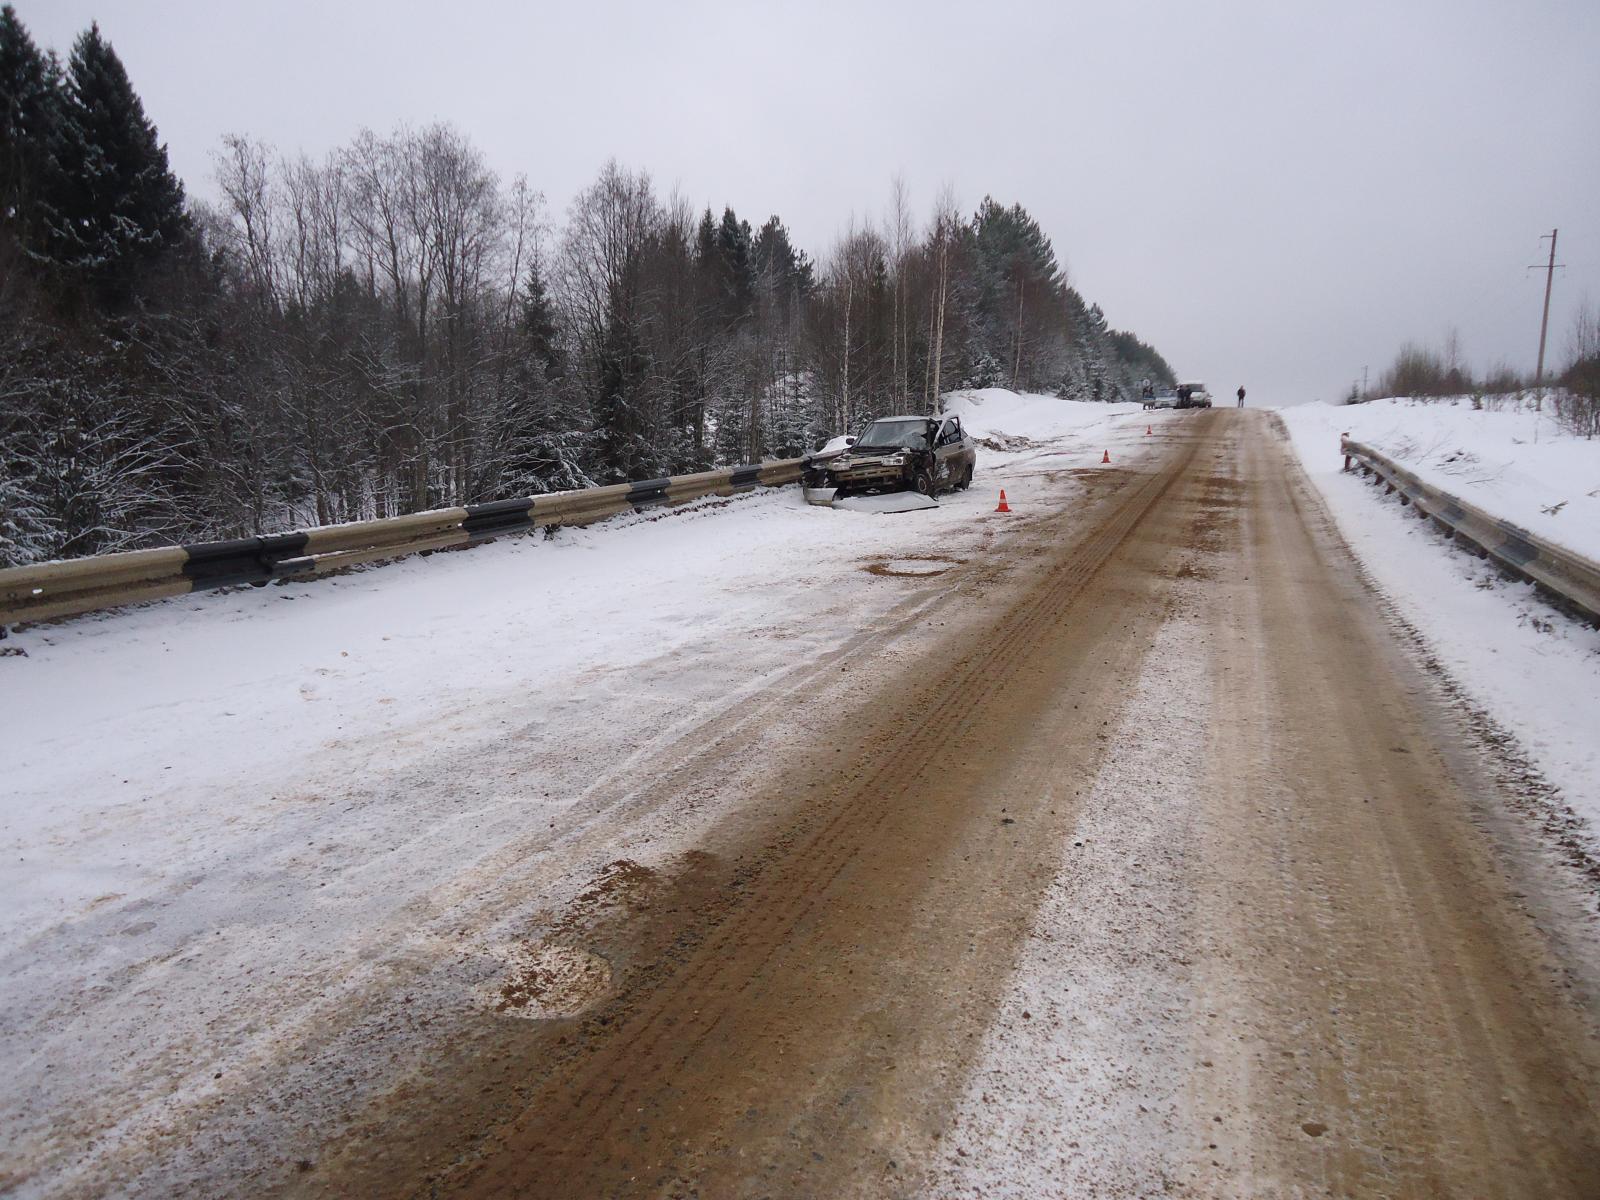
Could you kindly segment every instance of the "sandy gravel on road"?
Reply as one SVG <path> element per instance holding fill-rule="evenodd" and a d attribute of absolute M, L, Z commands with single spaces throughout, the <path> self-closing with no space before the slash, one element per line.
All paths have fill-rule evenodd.
<path fill-rule="evenodd" d="M 811 764 L 765 783 L 682 870 L 652 880 L 602 919 L 575 918 L 565 932 L 613 965 L 615 994 L 574 1022 L 536 1023 L 489 1062 L 480 1053 L 373 1113 L 380 1128 L 431 1113 L 427 1142 L 343 1147 L 305 1190 L 464 1195 L 973 1195 L 1108 1194 L 1595 1195 L 1600 1189 L 1593 1023 L 1536 925 L 1569 899 L 1555 877 L 1517 881 L 1526 905 L 1510 903 L 1505 872 L 1555 869 L 1498 841 L 1517 834 L 1479 820 L 1496 801 L 1361 590 L 1296 469 L 1264 419 L 1212 413 L 1196 419 L 1156 470 L 1131 474 L 1101 496 L 1091 519 L 1040 528 L 1013 556 L 1032 567 L 1004 583 L 969 570 L 962 594 L 988 612 L 908 650 L 905 666 L 816 735 Z M 1181 712 L 1205 695 L 1203 732 Z M 1152 745 L 1128 752 L 1141 728 Z"/>
<path fill-rule="evenodd" d="M 1550 927 L 1593 930 L 1578 892 L 1553 853 L 1534 850 L 1531 828 L 1508 821 L 1508 805 L 1437 692 L 1379 619 L 1320 503 L 1279 439 L 1261 436 L 1244 441 L 1237 569 L 1219 574 L 1213 640 L 1216 721 L 1196 901 L 1205 931 L 1196 1043 L 1218 1068 L 1201 1074 L 1196 1105 L 1223 1115 L 1214 1169 L 1198 1154 L 1198 1178 L 1220 1192 L 1238 1194 L 1600 1196 L 1600 1095 L 1593 986 L 1599 961 L 1592 942 L 1564 968 L 1555 951 L 1581 945 L 1549 938 Z"/>
<path fill-rule="evenodd" d="M 652 511 L 548 539 L 532 536 L 326 581 L 210 595 L 21 632 L 0 686 L 30 701 L 9 727 L 18 744 L 4 779 L 0 928 L 1 1191 L 41 1197 L 107 1194 L 249 1196 L 312 1175 L 326 1148 L 362 1136 L 351 1124 L 394 1085 L 454 1054 L 468 1059 L 524 1032 L 501 996 L 574 915 L 626 910 L 640 879 L 673 874 L 788 761 L 813 756 L 843 712 L 944 633 L 956 586 L 928 568 L 984 559 L 986 588 L 1032 563 L 1003 549 L 1045 512 L 1074 511 L 1099 476 L 1102 444 L 1125 465 L 1148 439 L 1112 406 L 1053 402 L 1061 429 L 1022 455 L 984 453 L 983 484 L 907 521 L 810 508 L 792 487 Z M 1008 422 L 1013 408 L 993 397 L 977 418 Z M 1014 514 L 992 513 L 999 485 L 1010 487 Z M 581 945 L 563 968 L 587 979 Z"/>
<path fill-rule="evenodd" d="M 941 1162 L 935 1192 L 960 1196 L 1098 1195 L 1590 1196 L 1600 1193 L 1600 1132 L 1595 1124 L 1595 946 L 1584 894 L 1531 827 L 1512 818 L 1477 752 L 1376 614 L 1326 516 L 1274 437 L 1235 427 L 1224 469 L 1206 482 L 1173 609 L 1118 727 L 1119 751 L 1100 770 L 955 1119 L 965 1157 Z"/>
<path fill-rule="evenodd" d="M 711 836 L 698 857 L 619 919 L 590 922 L 573 931 L 617 969 L 618 994 L 569 1027 L 530 1027 L 492 1063 L 480 1056 L 432 1082 L 428 1108 L 447 1148 L 421 1146 L 441 1168 L 353 1147 L 321 1168 L 312 1189 L 406 1193 L 422 1173 L 437 1194 L 913 1194 L 1009 966 L 1107 739 L 1103 716 L 1116 711 L 1162 613 L 1163 565 L 1183 536 L 1179 508 L 1161 506 L 1195 447 L 1178 444 L 1163 470 L 1094 476 L 1104 493 L 1085 511 L 1036 523 L 1005 561 L 973 566 L 960 579 L 966 617 L 933 638 L 901 644 L 903 667 L 884 673 L 816 733 L 812 751 L 748 798 L 739 816 Z M 407 1091 L 384 1121 L 416 1103 Z"/>

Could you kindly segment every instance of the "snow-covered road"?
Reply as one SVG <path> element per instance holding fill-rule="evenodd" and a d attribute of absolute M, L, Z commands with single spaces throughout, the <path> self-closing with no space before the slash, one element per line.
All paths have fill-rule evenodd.
<path fill-rule="evenodd" d="M 955 402 L 986 449 L 975 488 L 923 513 L 880 515 L 806 507 L 793 489 L 705 502 L 308 584 L 191 598 L 19 634 L 26 657 L 0 657 L 0 701 L 18 738 L 0 807 L 9 910 L 0 916 L 0 1188 L 24 1196 L 820 1194 L 847 1196 L 1284 1195 L 1307 1189 L 1581 1193 L 1594 1182 L 1600 958 L 1582 887 L 1514 808 L 1519 780 L 1494 773 L 1521 750 L 1489 742 L 1451 706 L 1453 679 L 1386 626 L 1320 503 L 1261 413 L 1135 413 L 991 391 Z"/>
<path fill-rule="evenodd" d="M 1600 857 L 1600 742 L 1594 716 L 1600 709 L 1600 631 L 1555 612 L 1526 584 L 1505 580 L 1496 568 L 1453 546 L 1356 473 L 1344 474 L 1338 450 L 1341 431 L 1388 454 L 1439 488 L 1600 562 L 1600 443 L 1564 434 L 1547 414 L 1511 410 L 1481 411 L 1463 399 L 1453 403 L 1386 400 L 1346 408 L 1314 404 L 1280 410 L 1302 463 L 1330 508 L 1342 534 L 1374 582 L 1460 688 L 1463 701 L 1516 740 L 1517 751 L 1559 791 L 1541 803 L 1591 857 Z"/>
<path fill-rule="evenodd" d="M 754 492 L 397 564 L 322 582 L 201 595 L 24 631 L 6 643 L 27 653 L 0 659 L 0 691 L 8 748 L 1 807 L 0 1060 L 10 1081 L 0 1106 L 10 1143 L 6 1173 L 40 1194 L 130 1168 L 124 1153 L 148 1168 L 153 1130 L 184 1128 L 194 1109 L 222 1102 L 246 1076 L 275 1075 L 274 1094 L 294 1094 L 280 1058 L 310 1044 L 335 1058 L 371 1053 L 364 1032 L 331 1049 L 317 1030 L 347 1021 L 350 998 L 439 955 L 471 958 L 479 975 L 496 973 L 507 930 L 532 908 L 570 901 L 612 860 L 664 861 L 725 815 L 732 793 L 658 805 L 656 772 L 738 723 L 750 708 L 855 644 L 889 656 L 896 633 L 941 595 L 936 570 L 1003 550 L 1012 531 L 1070 504 L 1104 452 L 1143 454 L 1144 421 L 1128 411 L 991 391 L 955 402 L 978 437 L 1005 430 L 1010 451 L 982 450 L 974 489 L 942 498 L 938 510 L 884 516 L 807 507 L 795 489 Z M 467 943 L 416 928 L 483 901 L 495 878 L 513 870 L 530 895 L 500 896 Z M 347 1094 L 335 1086 L 308 1107 L 333 1120 Z M 767 751 L 786 736 L 782 721 L 761 721 Z M 531 862 L 505 862 L 527 852 L 530 829 L 544 831 Z M 1003 485 L 1015 514 L 991 513 Z M 393 1053 L 421 1043 L 395 1032 Z"/>

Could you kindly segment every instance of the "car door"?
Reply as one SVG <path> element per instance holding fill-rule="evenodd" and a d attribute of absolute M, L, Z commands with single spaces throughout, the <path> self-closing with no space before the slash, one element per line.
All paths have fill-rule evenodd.
<path fill-rule="evenodd" d="M 960 475 L 956 461 L 961 451 L 960 430 L 958 422 L 953 418 L 948 418 L 940 423 L 935 440 L 935 483 L 942 488 L 951 486 Z"/>
<path fill-rule="evenodd" d="M 952 478 L 956 481 L 967 479 L 975 468 L 976 450 L 962 425 L 959 417 L 952 417 L 951 421 L 953 425 L 954 447 L 951 464 Z"/>

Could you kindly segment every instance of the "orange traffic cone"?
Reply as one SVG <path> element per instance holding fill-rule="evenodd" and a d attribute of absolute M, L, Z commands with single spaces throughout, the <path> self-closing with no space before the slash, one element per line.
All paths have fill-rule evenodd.
<path fill-rule="evenodd" d="M 1152 434 L 1152 426 L 1147 425 L 1146 435 L 1148 436 Z"/>
<path fill-rule="evenodd" d="M 1108 464 L 1111 462 L 1108 449 L 1103 451 L 1102 464 Z"/>
<path fill-rule="evenodd" d="M 995 512 L 1000 513 L 1009 513 L 1012 511 L 1008 505 L 1004 489 L 1000 490 L 999 502 Z"/>

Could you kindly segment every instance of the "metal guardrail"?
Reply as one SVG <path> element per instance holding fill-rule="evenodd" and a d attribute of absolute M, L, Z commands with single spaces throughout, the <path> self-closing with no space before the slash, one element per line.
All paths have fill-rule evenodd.
<path fill-rule="evenodd" d="M 1381 484 L 1446 534 L 1484 558 L 1491 558 L 1515 576 L 1533 583 L 1560 605 L 1593 623 L 1600 624 L 1600 565 L 1427 484 L 1410 471 L 1374 449 L 1343 435 L 1340 440 L 1346 472 L 1355 467 Z"/>
<path fill-rule="evenodd" d="M 226 586 L 315 577 L 366 562 L 477 543 L 539 527 L 582 525 L 653 505 L 679 503 L 709 495 L 727 495 L 760 485 L 779 486 L 800 480 L 806 459 L 797 457 L 685 475 L 499 501 L 243 539 L 101 555 L 0 570 L 0 632 L 6 624 L 62 617 Z"/>

